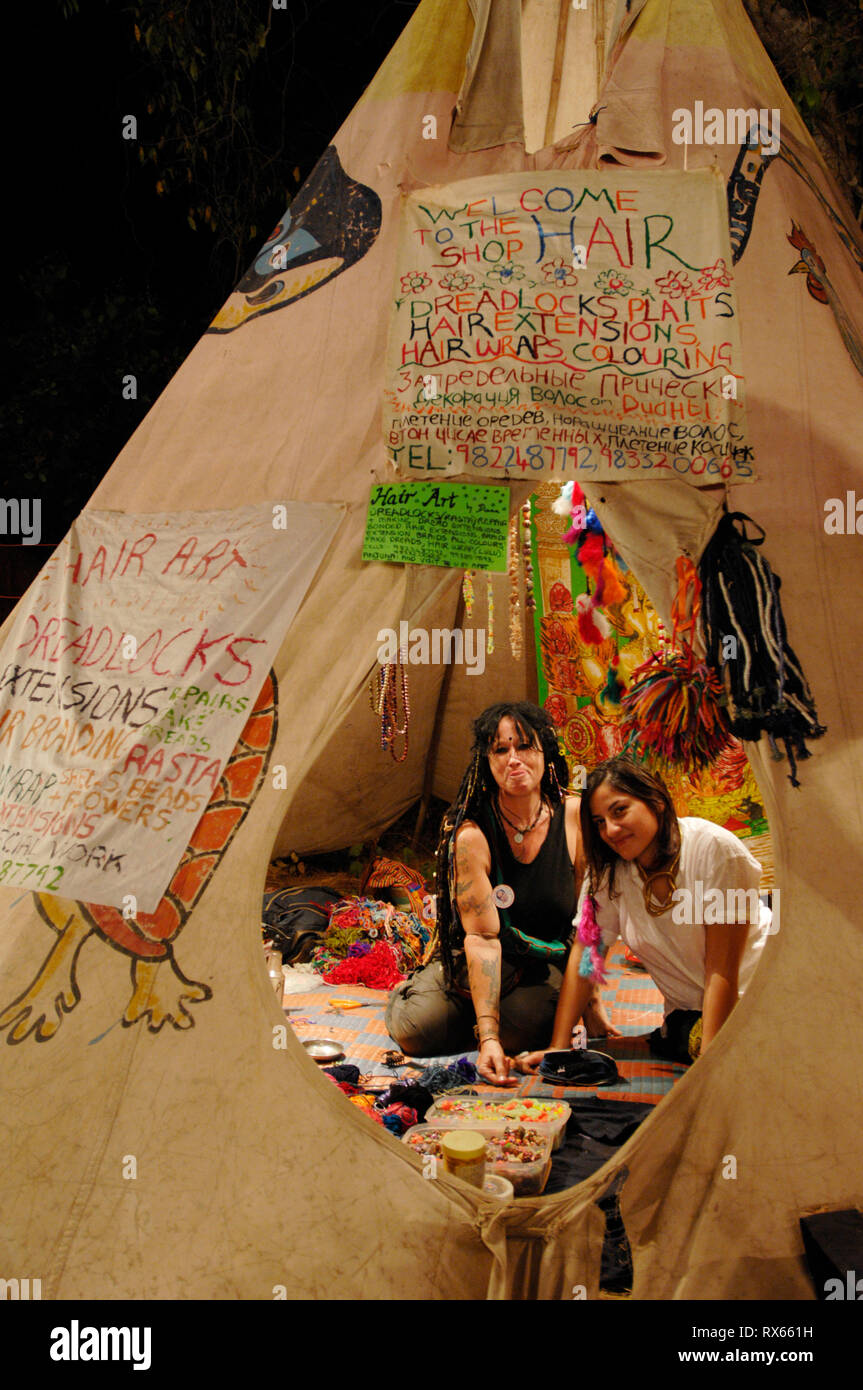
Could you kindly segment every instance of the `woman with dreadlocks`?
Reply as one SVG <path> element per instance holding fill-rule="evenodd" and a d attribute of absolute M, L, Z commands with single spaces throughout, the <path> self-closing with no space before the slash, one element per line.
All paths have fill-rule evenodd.
<path fill-rule="evenodd" d="M 569 957 L 551 1036 L 551 1049 L 570 1048 L 572 1021 L 579 1017 L 597 981 L 602 979 L 605 956 L 618 936 L 636 954 L 664 996 L 665 1022 L 650 1038 L 651 1050 L 670 1060 L 688 1063 L 711 1042 L 749 982 L 771 926 L 771 914 L 758 897 L 762 867 L 733 832 L 698 817 L 679 818 L 663 780 L 623 755 L 600 764 L 588 778 L 580 809 L 581 829 L 589 873 L 580 904 L 578 943 Z M 520 1069 L 534 1070 L 544 1053 L 538 1051 L 518 1060 Z"/>
<path fill-rule="evenodd" d="M 472 757 L 455 802 L 443 819 L 437 854 L 437 922 L 440 956 L 392 993 L 386 1015 L 389 1032 L 408 1055 L 448 1055 L 479 1043 L 478 1071 L 489 1081 L 507 1082 L 512 1065 L 509 1055 L 538 1045 L 552 1030 L 582 872 L 577 797 L 565 796 L 569 773 L 548 714 L 530 702 L 496 704 L 475 720 Z M 594 1008 L 593 1032 L 613 1032 L 589 994 L 581 1012 Z"/>

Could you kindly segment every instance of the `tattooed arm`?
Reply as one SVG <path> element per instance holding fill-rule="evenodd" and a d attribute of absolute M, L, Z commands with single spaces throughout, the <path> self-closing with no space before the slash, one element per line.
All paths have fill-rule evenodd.
<path fill-rule="evenodd" d="M 511 1065 L 499 1042 L 499 1022 L 501 970 L 500 921 L 492 896 L 490 852 L 486 838 L 476 825 L 467 822 L 457 832 L 455 847 L 456 871 L 456 903 L 465 935 L 464 945 L 471 995 L 476 1013 L 480 1045 L 478 1069 L 483 1078 L 502 1084 L 508 1079 Z"/>

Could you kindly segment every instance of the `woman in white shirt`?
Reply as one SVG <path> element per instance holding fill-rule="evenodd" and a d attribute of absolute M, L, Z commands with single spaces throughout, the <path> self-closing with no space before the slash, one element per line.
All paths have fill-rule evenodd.
<path fill-rule="evenodd" d="M 678 818 L 664 782 L 625 756 L 602 763 L 590 776 L 581 803 L 582 836 L 589 874 L 580 898 L 578 938 L 568 960 L 553 1027 L 551 1049 L 569 1049 L 573 1023 L 582 1015 L 595 980 L 602 980 L 605 957 L 618 936 L 636 954 L 663 994 L 665 1019 L 662 1035 L 682 1020 L 687 1026 L 682 1048 L 672 1042 L 668 1054 L 688 1060 L 708 1046 L 749 981 L 770 928 L 770 913 L 758 900 L 761 866 L 734 834 L 704 819 Z M 519 1059 L 520 1069 L 533 1070 L 544 1054 L 535 1052 Z"/>

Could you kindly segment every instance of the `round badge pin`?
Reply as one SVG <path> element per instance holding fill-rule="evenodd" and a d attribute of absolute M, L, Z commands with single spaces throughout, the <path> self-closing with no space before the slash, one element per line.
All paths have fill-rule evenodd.
<path fill-rule="evenodd" d="M 504 909 L 508 908 L 513 904 L 515 897 L 514 891 L 507 884 L 500 884 L 493 891 L 493 900 L 498 907 Z"/>

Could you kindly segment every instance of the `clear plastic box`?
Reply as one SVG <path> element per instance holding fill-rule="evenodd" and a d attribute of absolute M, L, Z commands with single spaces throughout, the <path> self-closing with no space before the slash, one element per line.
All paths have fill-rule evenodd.
<path fill-rule="evenodd" d="M 536 1161 L 524 1163 L 503 1157 L 497 1159 L 487 1158 L 487 1171 L 501 1176 L 511 1181 L 515 1197 L 541 1194 L 547 1181 L 551 1164 L 551 1134 L 541 1134 L 541 1151 Z M 413 1127 L 402 1136 L 402 1142 L 413 1148 L 424 1141 L 429 1134 L 440 1135 L 450 1130 L 468 1128 L 465 1124 L 433 1124 L 425 1123 Z M 510 1129 L 519 1129 L 519 1125 L 473 1125 L 473 1129 L 488 1140 L 500 1139 Z M 538 1131 L 538 1126 L 528 1125 L 529 1129 Z M 443 1162 L 439 1157 L 441 1167 Z"/>
<path fill-rule="evenodd" d="M 514 1124 L 521 1124 L 550 1135 L 554 1151 L 561 1147 L 566 1126 L 572 1112 L 568 1102 L 556 1100 L 545 1101 L 537 1098 L 509 1096 L 499 1101 L 493 1096 L 455 1096 L 440 1097 L 426 1114 L 426 1122 L 451 1128 L 478 1129 L 491 1125 L 498 1128 Z M 545 1119 L 537 1119 L 537 1115 L 546 1115 Z"/>

